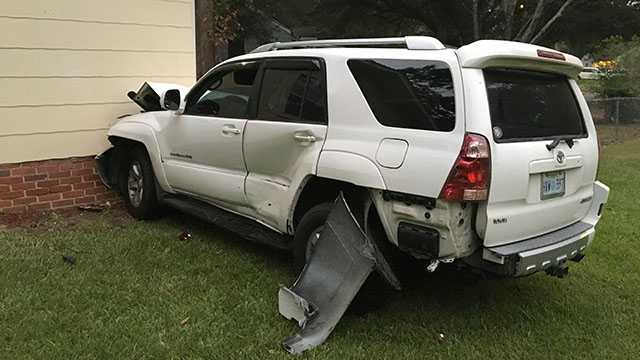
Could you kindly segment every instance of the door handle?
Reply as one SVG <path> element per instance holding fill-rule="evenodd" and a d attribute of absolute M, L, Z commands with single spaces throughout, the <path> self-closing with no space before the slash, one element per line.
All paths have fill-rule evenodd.
<path fill-rule="evenodd" d="M 241 130 L 231 125 L 225 125 L 224 127 L 223 125 L 222 132 L 224 134 L 231 134 L 236 135 L 241 134 Z"/>
<path fill-rule="evenodd" d="M 317 140 L 317 138 L 315 136 L 306 134 L 294 134 L 294 136 L 293 136 L 296 141 L 303 143 L 309 143 L 316 142 Z"/>

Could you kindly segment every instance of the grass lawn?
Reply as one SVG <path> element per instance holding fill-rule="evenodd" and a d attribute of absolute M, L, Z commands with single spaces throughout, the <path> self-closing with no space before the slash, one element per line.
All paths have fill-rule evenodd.
<path fill-rule="evenodd" d="M 279 342 L 296 331 L 296 327 L 279 316 L 277 309 L 278 284 L 290 284 L 294 279 L 286 254 L 246 242 L 236 237 L 177 213 L 156 222 L 135 222 L 116 210 L 97 215 L 88 214 L 64 220 L 54 217 L 34 228 L 0 230 L 0 359 L 34 358 L 61 359 L 84 358 L 261 358 L 292 358 L 279 348 Z M 347 313 L 325 345 L 304 355 L 308 358 L 329 358 L 530 359 L 637 358 L 640 352 L 640 257 L 638 249 L 640 234 L 640 203 L 638 193 L 640 174 L 640 141 L 606 146 L 599 177 L 613 188 L 609 204 L 591 251 L 582 263 L 572 265 L 569 278 L 561 280 L 541 274 L 519 280 L 465 281 L 466 277 L 446 269 L 431 275 L 422 275 L 403 292 L 388 294 L 382 308 L 363 314 Z M 186 226 L 192 230 L 193 240 L 181 242 L 177 236 Z M 76 255 L 76 266 L 62 262 L 62 255 Z"/>

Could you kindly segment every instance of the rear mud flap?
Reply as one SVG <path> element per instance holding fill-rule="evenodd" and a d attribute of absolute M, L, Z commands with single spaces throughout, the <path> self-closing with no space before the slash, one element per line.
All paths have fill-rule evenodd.
<path fill-rule="evenodd" d="M 292 288 L 282 287 L 279 292 L 279 313 L 289 320 L 296 320 L 301 329 L 299 333 L 283 341 L 282 345 L 289 353 L 298 354 L 322 344 L 326 340 L 341 318 L 371 272 L 375 269 L 396 289 L 400 290 L 400 284 L 385 258 L 373 241 L 367 237 L 351 211 L 342 192 L 335 202 L 323 230 L 310 258 Z"/>

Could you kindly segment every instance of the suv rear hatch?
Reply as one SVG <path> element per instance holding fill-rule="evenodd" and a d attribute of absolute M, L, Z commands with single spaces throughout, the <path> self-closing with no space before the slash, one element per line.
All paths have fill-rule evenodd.
<path fill-rule="evenodd" d="M 529 45 L 497 42 L 499 46 L 493 48 L 494 54 L 482 53 L 485 59 L 465 68 L 475 57 L 462 47 L 461 59 L 469 109 L 467 115 L 467 131 L 483 134 L 489 141 L 491 149 L 491 181 L 489 199 L 479 205 L 475 228 L 487 248 L 519 241 L 560 229 L 581 220 L 590 208 L 597 165 L 597 142 L 593 125 L 586 103 L 572 77 L 579 73 L 581 64 L 574 57 Z"/>

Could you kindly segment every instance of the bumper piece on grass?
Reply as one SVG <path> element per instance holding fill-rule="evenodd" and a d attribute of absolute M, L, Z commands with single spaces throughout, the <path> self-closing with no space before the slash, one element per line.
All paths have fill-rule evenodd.
<path fill-rule="evenodd" d="M 326 340 L 341 318 L 365 281 L 375 268 L 394 287 L 400 290 L 400 284 L 382 254 L 373 241 L 367 237 L 353 215 L 343 195 L 340 193 L 328 217 L 326 224 L 309 260 L 291 289 L 283 286 L 279 292 L 279 312 L 288 320 L 296 320 L 301 329 L 299 333 L 283 341 L 282 345 L 289 353 L 298 354 L 322 344 Z"/>

